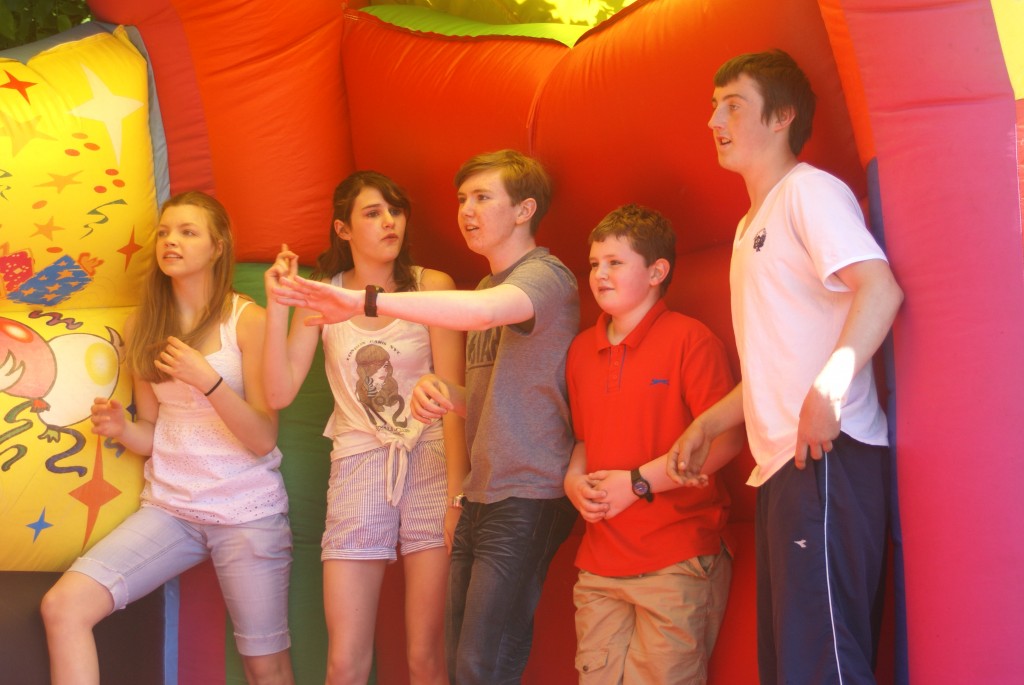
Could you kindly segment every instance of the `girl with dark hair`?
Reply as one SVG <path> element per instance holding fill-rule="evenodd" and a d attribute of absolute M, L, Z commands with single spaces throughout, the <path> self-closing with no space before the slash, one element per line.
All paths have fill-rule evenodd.
<path fill-rule="evenodd" d="M 447 684 L 444 651 L 444 609 L 448 572 L 448 555 L 458 511 L 449 511 L 450 496 L 459 493 L 468 467 L 462 419 L 453 414 L 429 425 L 409 418 L 408 404 L 412 389 L 421 377 L 431 372 L 458 384 L 464 383 L 464 347 L 461 333 L 377 315 L 370 303 L 378 292 L 449 290 L 455 287 L 449 275 L 412 264 L 407 229 L 411 205 L 406 195 L 391 179 L 370 170 L 348 176 L 335 190 L 329 248 L 317 259 L 313 279 L 368 292 L 365 313 L 342 323 L 307 327 L 304 320 L 314 312 L 298 309 L 288 329 L 288 309 L 270 296 L 282 278 L 297 276 L 297 255 L 284 247 L 264 278 L 269 300 L 264 371 L 269 404 L 279 409 L 291 403 L 310 369 L 319 338 L 324 344 L 326 373 L 336 403 L 324 435 L 332 440 L 327 520 L 322 542 L 325 611 L 329 637 L 327 684 L 366 683 L 370 673 L 376 612 L 385 565 L 397 559 L 396 546 L 401 545 L 406 583 L 406 627 L 410 678 L 413 684 Z"/>

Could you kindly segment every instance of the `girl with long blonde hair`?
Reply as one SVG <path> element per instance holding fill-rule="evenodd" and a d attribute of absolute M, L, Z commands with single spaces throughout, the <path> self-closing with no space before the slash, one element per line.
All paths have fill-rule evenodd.
<path fill-rule="evenodd" d="M 42 601 L 54 685 L 99 685 L 100 673 L 92 628 L 105 617 L 208 558 L 212 559 L 234 628 L 236 643 L 249 685 L 293 685 L 287 612 L 291 546 L 287 496 L 279 469 L 282 456 L 277 447 L 277 415 L 266 403 L 261 370 L 266 311 L 233 291 L 233 243 L 227 211 L 215 198 L 195 190 L 173 197 L 164 204 L 156 233 L 154 263 L 139 309 L 126 322 L 127 362 L 133 379 L 134 421 L 127 420 L 125 408 L 117 400 L 97 397 L 92 408 L 93 433 L 114 440 L 147 457 L 141 507 L 73 564 Z"/>

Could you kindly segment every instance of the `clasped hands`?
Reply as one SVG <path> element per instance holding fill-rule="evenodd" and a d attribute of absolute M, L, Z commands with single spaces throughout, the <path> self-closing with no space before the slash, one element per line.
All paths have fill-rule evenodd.
<path fill-rule="evenodd" d="M 595 523 L 607 518 L 611 518 L 620 513 L 637 499 L 632 490 L 628 471 L 620 470 L 601 470 L 572 477 L 566 491 L 568 496 L 584 520 L 590 523 Z"/>

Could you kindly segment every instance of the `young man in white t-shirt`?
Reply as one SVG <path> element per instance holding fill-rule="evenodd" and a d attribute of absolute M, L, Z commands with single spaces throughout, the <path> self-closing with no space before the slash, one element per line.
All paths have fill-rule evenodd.
<path fill-rule="evenodd" d="M 875 389 L 871 359 L 889 331 L 903 297 L 881 249 L 868 232 L 856 200 L 843 181 L 796 159 L 811 131 L 815 97 L 803 72 L 786 52 L 776 51 L 739 56 L 725 63 L 715 75 L 710 126 L 721 166 L 741 175 L 750 197 L 750 208 L 737 227 L 730 270 L 732 311 L 743 381 L 727 396 L 696 419 L 675 445 L 667 468 L 681 482 L 696 483 L 712 438 L 744 421 L 756 466 L 747 483 L 758 488 L 756 522 L 759 672 L 762 684 L 818 685 L 872 683 L 878 631 L 878 600 L 883 587 L 888 510 L 889 466 L 887 426 Z"/>

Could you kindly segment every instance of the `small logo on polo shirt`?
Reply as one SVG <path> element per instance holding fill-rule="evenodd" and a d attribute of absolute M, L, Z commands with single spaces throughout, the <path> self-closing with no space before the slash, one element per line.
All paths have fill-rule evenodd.
<path fill-rule="evenodd" d="M 755 252 L 759 252 L 765 244 L 766 238 L 766 229 L 762 228 L 755 236 L 753 243 L 753 247 Z"/>
<path fill-rule="evenodd" d="M 652 378 L 649 384 L 653 386 L 656 385 L 668 385 L 669 383 L 668 379 Z"/>
<path fill-rule="evenodd" d="M 799 540 L 794 540 L 794 544 L 798 546 L 803 549 L 806 549 L 807 543 L 806 539 L 803 539 Z"/>

